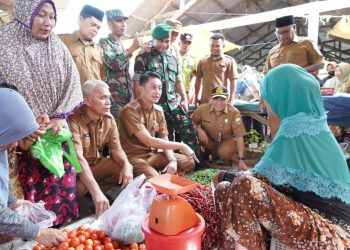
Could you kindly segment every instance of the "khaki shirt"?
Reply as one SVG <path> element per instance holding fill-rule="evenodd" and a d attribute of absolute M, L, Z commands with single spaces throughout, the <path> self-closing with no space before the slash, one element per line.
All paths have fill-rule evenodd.
<path fill-rule="evenodd" d="M 91 119 L 87 112 L 87 106 L 83 105 L 68 119 L 74 145 L 77 152 L 82 153 L 85 158 L 91 166 L 103 157 L 101 153 L 106 144 L 111 151 L 120 150 L 121 146 L 119 138 L 118 128 L 112 115 L 105 116 L 96 121 Z"/>
<path fill-rule="evenodd" d="M 154 137 L 162 138 L 167 136 L 168 134 L 166 123 L 162 108 L 158 105 L 154 105 L 150 108 L 146 109 L 144 104 L 141 99 L 137 99 L 124 106 L 120 112 L 119 117 L 119 131 L 120 133 L 122 146 L 124 150 L 128 157 L 133 157 L 145 154 L 154 151 L 154 149 L 148 147 L 138 140 L 135 134 L 140 131 L 145 129 Z"/>
<path fill-rule="evenodd" d="M 213 141 L 220 141 L 225 139 L 244 136 L 246 133 L 242 120 L 240 113 L 238 110 L 230 105 L 227 105 L 225 109 L 219 114 L 216 113 L 210 103 L 206 103 L 199 106 L 194 112 L 191 117 L 195 125 L 198 126 L 200 125 L 201 127 Z"/>
<path fill-rule="evenodd" d="M 302 67 L 306 67 L 318 62 L 322 62 L 323 58 L 322 54 L 317 47 L 315 43 L 308 39 L 309 38 L 295 36 L 293 40 L 290 44 L 284 45 L 279 44 L 272 48 L 269 53 L 262 73 L 266 74 L 271 69 L 276 67 L 281 64 L 285 64 L 289 63 L 298 65 Z"/>
<path fill-rule="evenodd" d="M 198 64 L 197 67 L 196 77 L 199 79 L 203 78 L 202 90 L 201 103 L 208 103 L 210 98 L 212 88 L 213 88 L 218 84 L 223 85 L 228 88 L 228 79 L 231 81 L 238 78 L 237 66 L 235 60 L 231 57 L 226 55 L 222 55 L 221 57 L 214 59 L 211 55 L 201 59 Z"/>
<path fill-rule="evenodd" d="M 80 76 L 80 80 L 81 84 L 88 80 L 105 80 L 106 75 L 103 63 L 103 49 L 98 45 L 93 42 L 82 42 L 79 38 L 77 32 L 70 34 L 64 34 L 58 35 L 62 41 L 68 48 L 78 69 Z"/>

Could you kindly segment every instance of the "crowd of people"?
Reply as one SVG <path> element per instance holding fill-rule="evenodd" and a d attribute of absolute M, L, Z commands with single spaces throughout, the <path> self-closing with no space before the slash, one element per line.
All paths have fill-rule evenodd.
<path fill-rule="evenodd" d="M 276 18 L 276 33 L 279 43 L 270 52 L 265 63 L 263 80 L 251 77 L 252 69 L 246 66 L 240 75 L 235 60 L 224 54 L 225 37 L 217 32 L 210 37 L 210 54 L 198 60 L 189 53 L 194 34 L 181 32 L 182 22 L 171 19 L 154 27 L 151 41 L 143 43 L 136 32 L 131 46 L 126 50 L 121 39 L 125 35 L 127 18 L 119 8 L 105 12 L 86 4 L 79 14 L 79 29 L 70 34 L 57 35 L 52 31 L 58 20 L 56 6 L 52 0 L 14 0 L 14 21 L 0 27 L 0 149 L 0 232 L 28 240 L 34 239 L 51 247 L 64 239 L 62 232 L 55 229 L 41 229 L 12 210 L 23 203 L 44 201 L 46 209 L 55 212 L 54 228 L 79 218 L 78 198 L 90 193 L 98 217 L 110 207 L 106 192 L 117 185 L 125 187 L 138 175 L 144 174 L 149 178 L 165 173 L 185 173 L 206 167 L 210 155 L 227 162 L 238 160 L 238 170 L 244 173 L 240 178 L 229 172 L 222 172 L 213 179 L 218 188 L 216 192 L 220 249 L 265 249 L 264 234 L 275 237 L 288 246 L 299 249 L 343 249 L 350 246 L 350 196 L 350 176 L 337 144 L 328 129 L 317 82 L 312 73 L 324 67 L 323 56 L 313 42 L 297 35 L 293 16 Z M 244 88 L 253 89 L 252 96 L 259 98 L 268 111 L 273 142 L 261 161 L 249 172 L 244 158 L 246 130 L 240 113 L 234 106 L 238 78 L 243 79 Z M 66 130 L 70 131 L 74 150 L 64 141 L 60 143 L 63 153 L 76 155 L 81 168 L 80 173 L 67 158 L 62 155 L 64 174 L 59 177 L 31 152 L 43 136 L 58 137 Z M 323 86 L 334 88 L 336 92 L 347 92 L 349 88 L 349 63 L 327 64 L 328 77 Z M 111 33 L 97 43 L 93 42 L 101 26 L 105 15 Z M 190 116 L 189 103 L 199 105 Z M 130 61 L 134 52 L 139 50 L 134 62 Z M 130 67 L 133 62 L 135 74 L 130 75 Z M 326 206 L 336 207 L 334 212 Z M 320 213 L 315 213 L 312 209 L 319 209 Z"/>

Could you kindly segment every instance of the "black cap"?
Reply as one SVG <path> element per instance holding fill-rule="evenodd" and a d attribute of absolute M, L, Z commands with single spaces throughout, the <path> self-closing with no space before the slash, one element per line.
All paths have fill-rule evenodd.
<path fill-rule="evenodd" d="M 221 97 L 227 99 L 228 95 L 228 91 L 226 87 L 221 85 L 219 85 L 217 86 L 212 89 L 211 96 L 212 98 Z"/>
<path fill-rule="evenodd" d="M 100 21 L 102 22 L 104 17 L 104 12 L 99 9 L 94 7 L 90 5 L 85 5 L 82 9 L 80 13 L 80 16 L 90 16 L 94 17 Z"/>
<path fill-rule="evenodd" d="M 184 33 L 180 35 L 180 41 L 186 42 L 184 41 L 191 42 L 192 42 L 193 36 L 192 34 L 188 33 Z"/>
<path fill-rule="evenodd" d="M 275 21 L 276 25 L 276 28 L 278 28 L 290 25 L 295 24 L 294 17 L 293 15 L 287 15 L 289 16 L 285 16 L 278 18 L 277 17 Z"/>

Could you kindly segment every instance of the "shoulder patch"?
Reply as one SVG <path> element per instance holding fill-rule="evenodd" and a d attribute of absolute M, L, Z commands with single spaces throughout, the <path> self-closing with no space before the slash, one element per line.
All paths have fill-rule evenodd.
<path fill-rule="evenodd" d="M 153 104 L 155 110 L 162 112 L 163 112 L 163 108 L 159 105 L 155 104 Z"/>
<path fill-rule="evenodd" d="M 141 104 L 136 100 L 134 101 L 133 101 L 128 104 L 127 105 L 134 110 L 139 110 L 137 109 L 141 108 Z"/>

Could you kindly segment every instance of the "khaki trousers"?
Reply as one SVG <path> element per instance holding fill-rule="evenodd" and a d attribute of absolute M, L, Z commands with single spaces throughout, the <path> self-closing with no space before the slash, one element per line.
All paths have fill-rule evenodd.
<path fill-rule="evenodd" d="M 169 162 L 164 153 L 162 152 L 158 152 L 154 153 L 150 153 L 143 156 L 133 157 L 132 156 L 129 160 L 133 167 L 133 171 L 135 177 L 144 173 L 147 178 L 151 178 L 159 175 L 159 171 L 161 171 L 167 166 Z M 184 155 L 174 153 L 174 155 L 177 161 L 177 172 L 188 172 L 193 170 L 195 166 L 194 159 L 189 159 Z"/>
<path fill-rule="evenodd" d="M 97 182 L 103 193 L 105 193 L 110 189 L 113 187 L 118 185 L 119 178 L 119 174 L 121 169 L 118 165 L 113 159 L 109 158 L 102 158 L 96 162 L 96 164 L 90 166 L 90 168 L 94 177 Z M 80 197 L 84 195 L 88 192 L 88 190 L 84 183 L 80 180 L 78 180 L 77 183 L 77 196 Z"/>
<path fill-rule="evenodd" d="M 216 155 L 221 159 L 225 161 L 229 161 L 233 158 L 236 153 L 236 142 L 233 138 L 229 138 L 219 141 L 221 142 L 216 142 L 212 140 L 212 139 L 208 137 L 208 143 L 201 145 L 207 150 L 211 152 L 209 153 Z"/>

